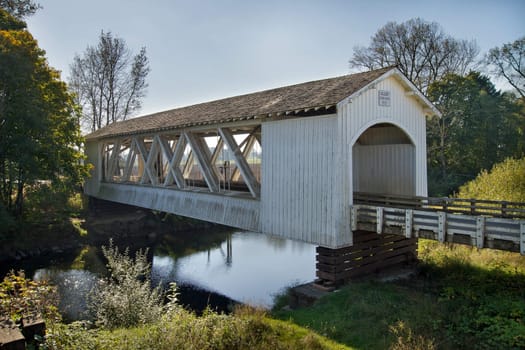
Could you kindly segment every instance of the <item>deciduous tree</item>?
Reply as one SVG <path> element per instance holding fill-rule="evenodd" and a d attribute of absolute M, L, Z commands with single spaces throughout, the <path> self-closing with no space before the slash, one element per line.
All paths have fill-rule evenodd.
<path fill-rule="evenodd" d="M 81 124 L 87 129 L 93 131 L 120 120 L 125 120 L 141 108 L 142 99 L 145 95 L 147 86 L 146 78 L 150 70 L 145 48 L 141 49 L 138 54 L 133 55 L 123 39 L 116 37 L 110 32 L 101 32 L 97 46 L 88 46 L 86 50 L 81 56 L 77 55 L 70 67 L 70 75 L 69 82 L 70 88 L 76 95 L 79 103 L 83 108 Z"/>
<path fill-rule="evenodd" d="M 483 169 L 489 169 L 496 163 L 510 156 L 520 157 L 523 153 L 523 119 L 519 112 L 519 105 L 515 97 L 509 94 L 503 94 L 497 90 L 489 78 L 477 72 L 472 72 L 464 77 L 454 74 L 449 74 L 439 81 L 432 84 L 428 90 L 428 96 L 443 113 L 443 117 L 429 120 L 427 124 L 427 135 L 429 170 L 429 185 L 431 194 L 448 195 L 455 191 L 459 185 L 473 178 Z"/>
<path fill-rule="evenodd" d="M 415 18 L 402 23 L 390 22 L 379 29 L 371 39 L 369 47 L 359 46 L 355 47 L 350 64 L 352 68 L 363 68 L 370 70 L 390 66 L 396 66 L 414 83 L 423 91 L 433 82 L 450 73 L 464 75 L 471 67 L 479 51 L 477 45 L 474 41 L 458 40 L 445 33 L 438 23 L 425 21 L 419 18 Z"/>
<path fill-rule="evenodd" d="M 80 183 L 85 172 L 85 167 L 79 164 L 82 157 L 78 147 L 82 140 L 76 121 L 77 109 L 65 83 L 61 81 L 59 72 L 48 66 L 44 53 L 38 46 L 36 41 L 25 28 L 25 24 L 11 16 L 0 8 L 0 208 L 0 213 L 7 212 L 19 217 L 22 213 L 24 200 L 25 187 L 39 180 L 50 180 L 54 182 L 68 182 L 72 184 Z"/>
<path fill-rule="evenodd" d="M 0 8 L 3 9 L 11 15 L 19 19 L 32 15 L 39 9 L 42 7 L 37 3 L 32 0 L 0 0 Z"/>
<path fill-rule="evenodd" d="M 491 49 L 485 57 L 484 62 L 489 69 L 490 73 L 497 77 L 503 77 L 513 87 L 514 87 L 520 96 L 525 100 L 525 36 L 511 43 L 504 44 L 501 48 L 497 47 Z"/>

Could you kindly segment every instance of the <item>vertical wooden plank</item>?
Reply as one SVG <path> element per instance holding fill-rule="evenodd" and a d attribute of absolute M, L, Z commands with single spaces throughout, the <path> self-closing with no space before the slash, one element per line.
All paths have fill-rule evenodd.
<path fill-rule="evenodd" d="M 438 212 L 438 240 L 443 243 L 445 241 L 446 233 L 446 213 L 444 212 Z"/>
<path fill-rule="evenodd" d="M 485 217 L 480 216 L 476 218 L 476 244 L 477 248 L 483 248 L 484 244 L 485 228 Z"/>
<path fill-rule="evenodd" d="M 412 209 L 409 209 L 405 210 L 405 236 L 406 238 L 410 238 L 412 237 L 412 233 L 413 215 L 413 211 Z"/>

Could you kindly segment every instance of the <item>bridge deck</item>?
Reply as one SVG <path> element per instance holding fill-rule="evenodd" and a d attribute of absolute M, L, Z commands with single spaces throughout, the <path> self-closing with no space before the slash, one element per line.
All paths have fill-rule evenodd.
<path fill-rule="evenodd" d="M 361 193 L 356 193 L 354 197 L 354 204 L 352 208 L 352 231 L 359 230 L 372 231 L 380 234 L 384 233 L 399 234 L 409 238 L 421 237 L 437 240 L 441 242 L 451 242 L 471 245 L 480 248 L 485 247 L 518 252 L 525 256 L 525 203 L 500 202 L 496 201 L 484 201 L 469 199 L 439 198 L 392 196 Z"/>

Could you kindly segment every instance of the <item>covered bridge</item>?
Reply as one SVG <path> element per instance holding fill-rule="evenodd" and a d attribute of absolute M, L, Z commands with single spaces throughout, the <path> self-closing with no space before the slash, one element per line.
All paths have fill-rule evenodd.
<path fill-rule="evenodd" d="M 182 215 L 331 248 L 353 245 L 352 208 L 355 193 L 362 192 L 414 196 L 427 196 L 426 143 L 426 117 L 441 114 L 397 68 L 385 68 L 372 71 L 288 86 L 179 108 L 116 123 L 96 131 L 86 137 L 86 153 L 94 168 L 85 185 L 86 194 L 99 198 Z"/>

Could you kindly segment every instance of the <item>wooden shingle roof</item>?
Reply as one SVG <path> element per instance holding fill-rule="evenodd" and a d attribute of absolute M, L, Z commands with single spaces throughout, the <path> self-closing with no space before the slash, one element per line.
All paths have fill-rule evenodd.
<path fill-rule="evenodd" d="M 194 126 L 230 122 L 248 119 L 268 117 L 300 110 L 332 107 L 345 98 L 358 91 L 387 72 L 395 68 L 390 67 L 371 71 L 293 85 L 197 104 L 156 113 L 115 123 L 100 129 L 86 136 L 87 140 L 97 139 L 141 133 L 146 133 L 183 128 Z"/>

